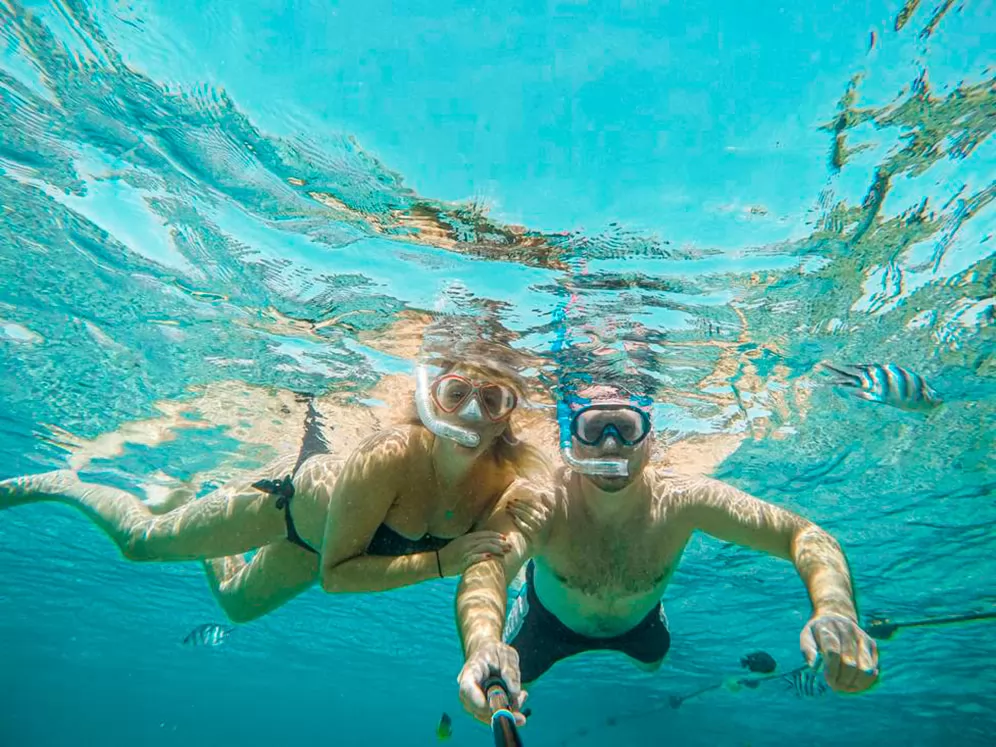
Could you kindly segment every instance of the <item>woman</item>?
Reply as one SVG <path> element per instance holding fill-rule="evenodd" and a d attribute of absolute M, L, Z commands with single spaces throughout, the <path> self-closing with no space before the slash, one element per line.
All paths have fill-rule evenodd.
<path fill-rule="evenodd" d="M 504 498 L 531 493 L 529 476 L 546 472 L 548 465 L 536 450 L 513 437 L 510 421 L 524 390 L 520 377 L 491 364 L 449 362 L 430 384 L 424 366 L 417 369 L 416 409 L 406 426 L 383 431 L 367 439 L 345 462 L 329 455 L 314 407 L 309 405 L 304 441 L 296 463 L 282 457 L 252 479 L 229 484 L 200 499 L 158 515 L 134 495 L 113 487 L 84 483 L 70 470 L 0 481 L 0 509 L 38 501 L 59 501 L 82 509 L 118 546 L 126 558 L 144 561 L 203 560 L 215 596 L 231 620 L 244 623 L 274 610 L 319 581 L 329 593 L 380 591 L 411 585 L 433 578 L 459 575 L 472 563 L 507 551 L 506 539 L 496 532 L 478 531 Z M 248 563 L 242 554 L 258 550 Z"/>

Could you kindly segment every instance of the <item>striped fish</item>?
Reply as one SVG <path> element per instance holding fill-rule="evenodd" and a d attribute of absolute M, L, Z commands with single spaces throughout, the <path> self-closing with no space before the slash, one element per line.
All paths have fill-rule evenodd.
<path fill-rule="evenodd" d="M 795 692 L 797 697 L 804 698 L 818 697 L 824 694 L 829 688 L 820 670 L 815 670 L 808 667 L 802 667 L 788 673 L 783 676 L 788 688 Z"/>
<path fill-rule="evenodd" d="M 922 376 L 894 364 L 851 364 L 843 368 L 838 368 L 825 363 L 822 365 L 840 377 L 834 385 L 851 388 L 853 396 L 869 401 L 881 403 L 908 411 L 921 411 L 933 409 L 941 404 L 943 400 Z"/>
<path fill-rule="evenodd" d="M 225 626 L 213 623 L 207 623 L 198 626 L 189 632 L 183 641 L 184 645 L 213 647 L 221 645 L 228 636 L 233 632 L 235 628 L 231 626 Z"/>

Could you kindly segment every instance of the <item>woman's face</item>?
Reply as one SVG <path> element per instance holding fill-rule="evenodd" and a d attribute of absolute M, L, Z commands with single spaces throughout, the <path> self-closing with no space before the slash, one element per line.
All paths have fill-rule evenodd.
<path fill-rule="evenodd" d="M 431 394 L 439 419 L 457 426 L 470 429 L 479 434 L 482 444 L 489 444 L 504 433 L 508 425 L 509 419 L 519 400 L 514 389 L 498 377 L 492 377 L 485 371 L 456 366 L 440 376 L 431 383 Z"/>

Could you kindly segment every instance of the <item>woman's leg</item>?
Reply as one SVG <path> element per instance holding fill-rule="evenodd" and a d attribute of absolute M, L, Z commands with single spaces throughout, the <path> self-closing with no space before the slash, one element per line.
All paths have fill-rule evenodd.
<path fill-rule="evenodd" d="M 185 483 L 171 488 L 153 483 L 142 486 L 146 496 L 144 503 L 149 509 L 151 513 L 159 515 L 176 509 L 196 499 L 196 490 L 192 485 Z"/>
<path fill-rule="evenodd" d="M 269 613 L 311 587 L 319 576 L 319 557 L 286 540 L 281 540 L 261 548 L 248 564 L 242 555 L 205 560 L 204 565 L 212 592 L 229 619 L 237 623 L 248 622 Z"/>
<path fill-rule="evenodd" d="M 236 555 L 283 538 L 285 531 L 283 511 L 276 508 L 277 496 L 254 489 L 249 481 L 240 481 L 223 487 L 202 498 L 160 515 L 154 514 L 144 502 L 128 492 L 112 487 L 82 482 L 73 471 L 58 471 L 0 481 L 0 508 L 40 501 L 57 501 L 80 509 L 117 544 L 124 556 L 131 560 L 182 561 Z"/>

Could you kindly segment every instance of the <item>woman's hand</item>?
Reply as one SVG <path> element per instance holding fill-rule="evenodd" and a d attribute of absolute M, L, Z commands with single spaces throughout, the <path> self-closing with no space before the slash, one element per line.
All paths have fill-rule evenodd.
<path fill-rule="evenodd" d="M 540 534 L 553 515 L 553 501 L 551 496 L 544 494 L 539 493 L 526 497 L 516 498 L 508 504 L 507 511 L 518 529 L 531 540 L 535 540 Z"/>
<path fill-rule="evenodd" d="M 446 577 L 461 575 L 468 567 L 478 562 L 501 556 L 510 550 L 511 546 L 505 536 L 497 532 L 491 531 L 480 531 L 469 533 L 455 539 L 438 551 L 442 574 Z"/>

